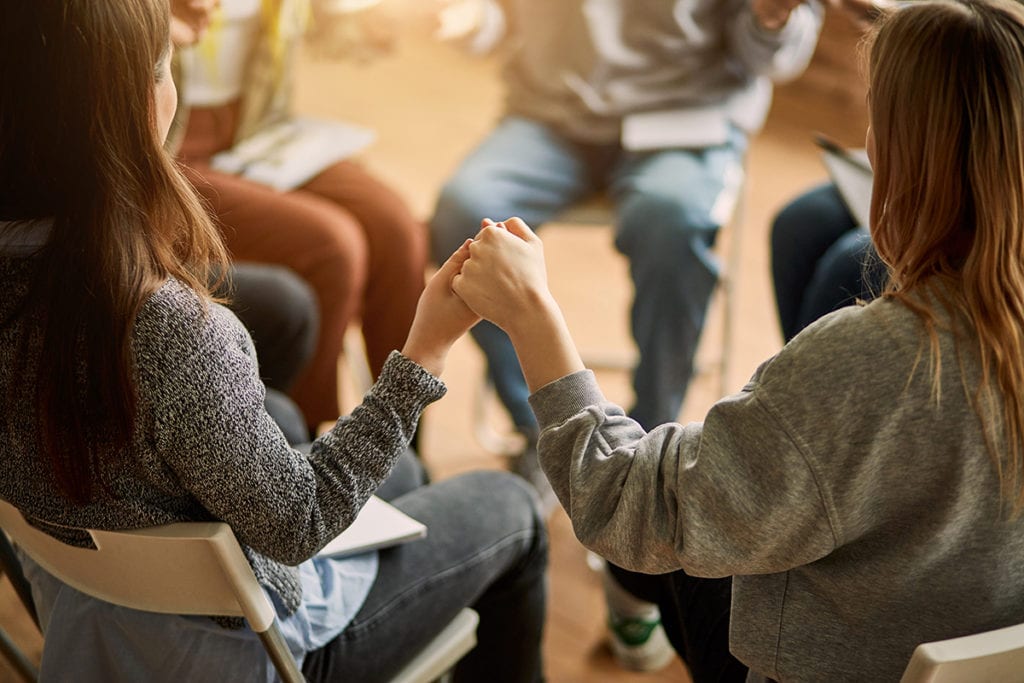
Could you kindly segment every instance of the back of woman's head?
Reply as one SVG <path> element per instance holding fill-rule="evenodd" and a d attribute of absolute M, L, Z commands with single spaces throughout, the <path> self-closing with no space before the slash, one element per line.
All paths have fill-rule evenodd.
<path fill-rule="evenodd" d="M 891 267 L 897 288 L 911 288 L 932 275 L 958 275 L 979 261 L 995 259 L 989 266 L 1007 267 L 1019 282 L 1023 274 L 1020 215 L 1024 199 L 1024 37 L 1024 9 L 1012 0 L 968 0 L 964 1 L 913 3 L 895 12 L 877 31 L 870 54 L 870 114 L 875 143 L 875 190 L 872 209 L 872 234 L 881 255 Z"/>
<path fill-rule="evenodd" d="M 175 276 L 205 295 L 210 264 L 224 260 L 219 237 L 196 196 L 163 148 L 162 131 L 157 123 L 156 84 L 167 72 L 163 64 L 170 58 L 168 0 L 35 0 L 4 3 L 0 15 L 0 220 L 21 222 L 42 219 L 50 226 L 47 243 L 34 258 L 39 264 L 25 311 L 31 311 L 37 344 L 21 354 L 38 356 L 35 402 L 41 451 L 50 462 L 58 485 L 72 498 L 83 501 L 91 495 L 89 480 L 100 464 L 99 443 L 124 448 L 131 437 L 135 416 L 130 333 L 141 304 L 168 276 Z M 11 230 L 19 223 L 6 223 L 0 230 Z"/>
<path fill-rule="evenodd" d="M 126 191 L 121 185 L 130 185 L 137 172 L 154 174 L 143 167 L 160 145 L 154 136 L 152 99 L 155 68 L 167 50 L 168 19 L 161 0 L 35 0 L 31 2 L 6 3 L 0 23 L 0 46 L 6 55 L 0 64 L 0 208 L 7 218 L 36 218 L 88 210 L 99 193 Z"/>
<path fill-rule="evenodd" d="M 955 321 L 966 321 L 967 336 L 980 350 L 983 382 L 972 390 L 976 409 L 993 431 L 987 436 L 1004 484 L 1017 509 L 1024 507 L 1024 200 L 1024 8 L 1012 0 L 950 0 L 907 4 L 881 23 L 871 43 L 869 105 L 874 142 L 873 159 L 875 178 L 871 212 L 872 239 L 892 274 L 888 296 L 904 301 L 921 315 L 932 334 L 932 358 L 939 367 L 933 306 L 948 307 Z"/>

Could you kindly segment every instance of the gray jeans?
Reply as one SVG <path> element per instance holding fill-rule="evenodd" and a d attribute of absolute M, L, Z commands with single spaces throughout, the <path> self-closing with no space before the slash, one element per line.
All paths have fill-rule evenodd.
<path fill-rule="evenodd" d="M 346 630 L 320 650 L 307 654 L 302 671 L 310 681 L 358 681 L 365 683 L 387 680 L 430 641 L 462 608 L 470 606 L 480 614 L 476 647 L 460 662 L 455 671 L 455 681 L 527 683 L 542 680 L 540 646 L 545 614 L 547 550 L 546 530 L 534 492 L 521 478 L 501 471 L 474 471 L 427 486 L 417 486 L 423 479 L 420 463 L 407 454 L 377 493 L 429 527 L 424 539 L 381 551 L 377 578 L 365 602 Z"/>

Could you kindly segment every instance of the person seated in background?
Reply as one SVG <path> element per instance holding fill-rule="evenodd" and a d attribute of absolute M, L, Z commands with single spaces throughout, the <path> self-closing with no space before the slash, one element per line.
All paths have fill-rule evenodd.
<path fill-rule="evenodd" d="M 182 99 L 173 146 L 189 180 L 213 209 L 232 259 L 284 265 L 302 277 L 316 293 L 321 328 L 313 357 L 290 391 L 311 428 L 338 417 L 338 364 L 347 327 L 359 321 L 371 375 L 378 376 L 390 351 L 401 348 L 412 320 L 427 264 L 427 240 L 425 228 L 395 191 L 350 158 L 331 163 L 296 188 L 285 192 L 214 168 L 210 159 L 293 117 L 291 98 L 298 46 L 310 9 L 310 0 L 223 0 L 195 45 L 181 55 L 176 76 Z"/>
<path fill-rule="evenodd" d="M 772 83 L 800 75 L 814 51 L 823 13 L 818 1 L 784 0 L 638 0 L 595 3 L 536 0 L 470 0 L 478 9 L 477 31 L 466 31 L 463 39 L 476 52 L 502 40 L 508 50 L 504 73 L 506 104 L 503 117 L 443 186 L 430 223 L 432 254 L 439 263 L 478 228 L 481 216 L 519 216 L 539 227 L 569 206 L 596 193 L 606 193 L 615 208 L 614 246 L 629 259 L 634 291 L 630 326 L 640 354 L 633 378 L 635 400 L 628 413 L 648 430 L 678 417 L 693 371 L 694 357 L 719 270 L 712 248 L 719 228 L 729 218 L 738 196 L 748 138 L 761 127 L 770 104 Z M 510 461 L 510 467 L 536 486 L 548 510 L 558 504 L 536 461 L 537 424 L 527 400 L 528 392 L 516 354 L 503 330 L 485 321 L 471 331 L 487 359 L 489 376 L 516 429 L 525 437 L 525 450 Z M 611 644 L 621 665 L 634 669 L 660 669 L 672 655 L 658 629 L 641 629 L 664 646 L 652 649 L 626 632 L 633 627 L 613 610 Z M 651 625 L 657 625 L 657 608 L 646 603 L 637 607 Z M 465 16 L 465 1 L 447 8 Z"/>
<path fill-rule="evenodd" d="M 908 3 L 881 20 L 869 43 L 870 123 L 866 143 L 874 174 L 870 237 L 891 278 L 881 297 L 863 306 L 849 306 L 817 320 L 760 367 L 743 390 L 714 404 L 703 423 L 665 424 L 649 431 L 604 397 L 591 371 L 585 370 L 560 310 L 547 286 L 542 244 L 519 218 L 482 228 L 452 286 L 470 308 L 507 331 L 522 363 L 541 430 L 540 460 L 583 545 L 634 573 L 635 584 L 660 601 L 665 627 L 697 683 L 708 681 L 897 681 L 918 644 L 1024 623 L 1024 383 L 1024 247 L 1024 172 L 1024 6 L 1011 0 L 930 0 Z"/>
<path fill-rule="evenodd" d="M 884 289 L 886 270 L 876 253 L 867 228 L 858 224 L 833 183 L 827 183 L 806 192 L 788 203 L 776 216 L 771 227 L 770 247 L 772 280 L 777 312 L 784 341 L 788 342 L 807 326 L 822 316 L 839 308 L 875 298 Z"/>
<path fill-rule="evenodd" d="M 797 76 L 814 53 L 822 12 L 815 0 L 733 0 L 729 3 L 640 1 L 603 3 L 477 0 L 483 3 L 479 31 L 496 43 L 507 26 L 506 105 L 502 120 L 463 162 L 441 190 L 430 225 L 433 257 L 440 262 L 477 229 L 480 217 L 518 215 L 538 227 L 575 202 L 604 191 L 615 205 L 615 247 L 629 258 L 635 291 L 631 328 L 640 353 L 634 379 L 635 402 L 629 413 L 648 429 L 677 418 L 692 374 L 694 354 L 719 267 L 711 251 L 717 231 L 735 204 L 748 137 L 761 126 L 769 106 L 771 82 Z M 473 329 L 473 336 L 484 352 L 498 396 L 529 445 L 512 467 L 547 491 L 535 459 L 536 423 L 527 401 L 528 392 L 512 346 L 503 332 L 485 321 Z"/>
<path fill-rule="evenodd" d="M 467 605 L 481 614 L 476 648 L 456 666 L 457 679 L 535 682 L 542 678 L 540 647 L 545 606 L 546 533 L 534 493 L 520 478 L 498 471 L 468 473 L 433 485 L 387 492 L 396 506 L 429 526 L 429 536 L 404 546 L 337 559 L 316 552 L 350 524 L 366 501 L 401 463 L 423 408 L 446 393 L 440 378 L 450 346 L 478 320 L 449 289 L 464 254 L 452 258 L 427 288 L 401 353 L 393 351 L 361 405 L 311 444 L 308 455 L 292 448 L 264 408 L 264 387 L 250 337 L 233 313 L 210 297 L 211 271 L 225 273 L 227 258 L 217 228 L 163 144 L 177 103 L 171 73 L 167 0 L 44 0 L 5 4 L 0 29 L 0 368 L 0 436 L 4 445 L 0 497 L 18 508 L 32 525 L 66 543 L 88 545 L 87 528 L 130 529 L 176 522 L 218 520 L 229 524 L 277 611 L 285 640 L 310 680 L 387 681 Z M 274 669 L 253 630 L 225 628 L 206 617 L 158 614 L 120 608 L 77 592 L 22 555 L 45 635 L 41 670 L 44 680 L 105 681 L 272 681 Z"/>
<path fill-rule="evenodd" d="M 226 280 L 213 292 L 215 296 L 224 300 L 249 332 L 260 361 L 260 376 L 266 387 L 265 406 L 292 446 L 309 442 L 310 430 L 298 406 L 287 396 L 287 392 L 312 358 L 319 330 L 319 316 L 315 294 L 304 281 L 285 267 L 251 262 L 231 264 Z M 170 34 L 174 49 L 181 49 L 193 45 L 208 27 L 213 9 L 219 4 L 219 0 L 172 0 Z"/>
<path fill-rule="evenodd" d="M 777 311 L 783 338 L 787 342 L 806 326 L 825 314 L 860 300 L 871 300 L 884 289 L 886 270 L 874 250 L 867 227 L 859 225 L 834 184 L 830 182 L 803 193 L 787 204 L 777 215 L 772 224 L 770 241 L 771 269 Z M 895 7 L 891 0 L 832 0 L 832 4 L 863 30 L 869 28 L 872 20 Z"/>

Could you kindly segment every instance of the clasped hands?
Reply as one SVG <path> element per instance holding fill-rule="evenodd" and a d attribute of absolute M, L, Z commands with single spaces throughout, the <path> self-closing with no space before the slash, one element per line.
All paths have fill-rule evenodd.
<path fill-rule="evenodd" d="M 549 291 L 542 242 L 520 218 L 511 218 L 500 223 L 485 219 L 477 236 L 465 242 L 441 267 L 427 285 L 419 303 L 414 321 L 403 353 L 436 375 L 443 369 L 445 356 L 452 345 L 483 317 L 507 331 L 514 343 L 542 326 L 536 323 L 558 309 Z"/>
<path fill-rule="evenodd" d="M 453 257 L 459 265 L 458 271 L 451 278 L 451 289 L 475 314 L 492 322 L 514 337 L 521 327 L 528 327 L 528 319 L 541 308 L 552 303 L 548 285 L 542 241 L 519 217 L 497 223 L 485 218 L 475 239 L 466 241 Z"/>

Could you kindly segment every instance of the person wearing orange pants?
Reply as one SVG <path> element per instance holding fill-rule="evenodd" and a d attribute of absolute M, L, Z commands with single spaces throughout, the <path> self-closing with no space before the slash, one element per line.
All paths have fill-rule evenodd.
<path fill-rule="evenodd" d="M 290 391 L 311 426 L 338 417 L 338 364 L 346 328 L 354 321 L 361 320 L 368 363 L 375 378 L 390 351 L 402 346 L 423 286 L 427 255 L 426 231 L 395 192 L 351 161 L 338 162 L 295 191 L 281 193 L 248 180 L 212 170 L 207 160 L 230 139 L 215 133 L 230 131 L 231 126 L 219 126 L 217 122 L 231 118 L 229 108 L 192 110 L 180 158 L 187 176 L 208 202 L 222 226 L 225 242 L 234 260 L 281 264 L 291 269 L 313 287 L 320 317 L 320 331 L 313 357 Z"/>
<path fill-rule="evenodd" d="M 209 204 L 222 227 L 224 239 L 233 259 L 278 264 L 290 268 L 307 282 L 316 294 L 320 318 L 320 332 L 313 358 L 290 392 L 312 427 L 339 416 L 337 364 L 347 326 L 360 320 L 370 369 L 375 378 L 390 351 L 402 347 L 423 285 L 427 258 L 427 231 L 395 191 L 349 159 L 329 165 L 306 183 L 285 193 L 211 168 L 210 159 L 275 122 L 287 119 L 293 47 L 298 37 L 296 23 L 302 1 L 290 0 L 278 3 L 275 15 L 250 0 L 232 0 L 221 3 L 221 14 L 195 48 L 195 56 L 178 75 L 184 105 L 178 115 L 180 142 L 178 158 L 188 178 Z M 260 54 L 274 64 L 264 70 Z"/>

